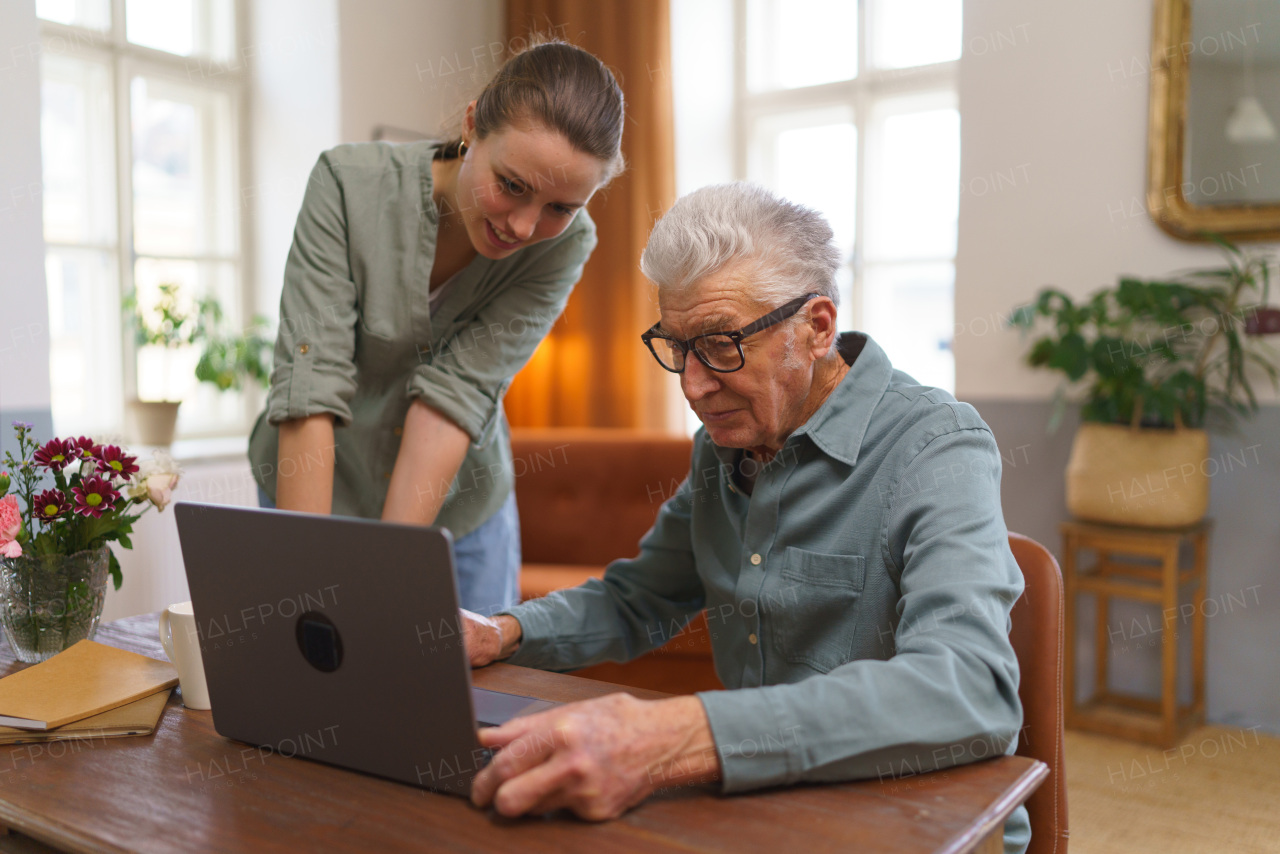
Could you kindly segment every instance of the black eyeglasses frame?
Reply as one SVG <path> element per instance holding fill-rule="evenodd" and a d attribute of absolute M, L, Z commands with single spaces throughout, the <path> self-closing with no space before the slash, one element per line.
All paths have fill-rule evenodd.
<path fill-rule="evenodd" d="M 786 303 L 738 330 L 705 333 L 682 340 L 662 333 L 659 328 L 660 324 L 656 324 L 640 336 L 643 342 L 663 369 L 673 373 L 681 374 L 688 363 L 688 355 L 691 350 L 699 361 L 710 370 L 720 373 L 733 373 L 745 367 L 745 355 L 742 350 L 741 342 L 746 338 L 771 327 L 795 315 L 811 300 L 822 295 L 817 293 L 809 293 Z M 694 342 L 712 336 L 726 336 L 735 343 L 740 363 L 735 368 L 718 368 L 710 364 L 696 347 Z M 680 369 L 669 368 L 659 356 L 651 342 L 657 337 L 671 342 L 681 351 L 682 365 Z"/>

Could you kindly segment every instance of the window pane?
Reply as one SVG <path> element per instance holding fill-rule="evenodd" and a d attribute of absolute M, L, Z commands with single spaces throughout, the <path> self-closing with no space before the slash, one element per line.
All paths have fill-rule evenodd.
<path fill-rule="evenodd" d="M 864 329 L 884 348 L 895 368 L 906 372 L 920 383 L 950 390 L 954 389 L 954 359 L 951 346 L 954 323 L 953 295 L 954 266 L 951 262 L 934 264 L 868 265 L 865 276 Z"/>
<path fill-rule="evenodd" d="M 56 432 L 63 434 L 113 433 L 118 431 L 122 416 L 120 338 L 121 316 L 114 254 L 101 251 L 51 248 L 47 251 L 46 262 L 50 323 L 50 369 L 53 418 Z"/>
<path fill-rule="evenodd" d="M 58 23 L 101 30 L 107 30 L 110 26 L 110 11 L 109 0 L 36 0 L 36 13 L 39 18 Z"/>
<path fill-rule="evenodd" d="M 877 155 L 868 166 L 872 188 L 866 220 L 867 254 L 872 259 L 940 258 L 955 254 L 959 197 L 959 114 L 954 108 L 890 115 L 877 123 Z"/>
<path fill-rule="evenodd" d="M 848 257 L 853 251 L 856 205 L 857 129 L 847 118 L 849 111 L 841 109 L 766 117 L 757 122 L 749 172 L 750 178 L 791 200 L 821 212 L 831 226 L 843 257 Z"/>
<path fill-rule="evenodd" d="M 42 90 L 41 136 L 42 140 L 44 234 L 47 241 L 87 243 L 109 246 L 116 242 L 115 163 L 110 70 L 107 66 L 46 52 L 41 56 Z"/>
<path fill-rule="evenodd" d="M 857 2 L 851 0 L 748 0 L 748 86 L 754 90 L 800 87 L 850 79 L 857 75 Z"/>
<path fill-rule="evenodd" d="M 183 56 L 200 55 L 226 60 L 234 53 L 234 0 L 126 0 L 126 31 L 128 40 L 132 43 Z"/>
<path fill-rule="evenodd" d="M 788 199 L 820 211 L 832 227 L 843 258 L 853 251 L 856 208 L 856 159 L 857 131 L 851 123 L 785 130 L 777 136 L 776 190 Z"/>
<path fill-rule="evenodd" d="M 219 434 L 242 428 L 243 405 L 241 394 L 232 392 L 218 394 L 210 385 L 197 383 L 194 373 L 202 348 L 198 345 L 164 352 L 157 348 L 140 348 L 137 361 L 137 397 L 146 400 L 183 400 L 178 425 L 179 436 Z M 152 310 L 160 296 L 160 284 L 178 285 L 178 309 L 190 316 L 198 299 L 211 296 L 218 299 L 224 318 L 224 331 L 233 333 L 239 330 L 240 305 L 236 264 L 225 262 L 201 262 L 186 260 L 139 258 L 135 265 L 135 285 L 139 304 L 146 311 Z"/>
<path fill-rule="evenodd" d="M 877 68 L 902 68 L 929 64 L 958 59 L 961 53 L 962 41 L 962 0 L 878 0 L 873 7 L 871 18 L 872 42 L 872 60 Z"/>
<path fill-rule="evenodd" d="M 139 254 L 186 255 L 232 254 L 236 251 L 236 211 L 234 203 L 234 127 L 231 95 L 224 92 L 196 88 L 138 76 L 132 80 L 134 227 L 134 245 Z"/>

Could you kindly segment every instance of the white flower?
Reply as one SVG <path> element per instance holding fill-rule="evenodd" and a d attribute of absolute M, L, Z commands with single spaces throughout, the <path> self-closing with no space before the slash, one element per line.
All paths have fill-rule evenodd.
<path fill-rule="evenodd" d="M 167 452 L 158 449 L 153 451 L 151 459 L 142 461 L 139 466 L 139 470 L 131 479 L 123 492 L 131 499 L 140 499 L 144 497 L 162 511 L 172 500 L 172 493 L 181 478 L 182 472 L 181 468 Z"/>
<path fill-rule="evenodd" d="M 160 473 L 149 476 L 146 481 L 147 497 L 161 512 L 171 502 L 173 489 L 177 486 L 179 475 L 175 473 Z"/>

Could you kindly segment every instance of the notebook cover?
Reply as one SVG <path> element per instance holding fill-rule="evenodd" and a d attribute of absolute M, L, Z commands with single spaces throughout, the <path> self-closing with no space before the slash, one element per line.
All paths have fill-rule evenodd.
<path fill-rule="evenodd" d="M 152 695 L 105 712 L 50 730 L 36 731 L 0 726 L 0 745 L 80 739 L 88 739 L 151 734 L 157 726 L 170 697 L 171 689 L 167 688 Z"/>
<path fill-rule="evenodd" d="M 113 709 L 178 684 L 178 676 L 172 664 L 85 639 L 45 661 L 0 679 L 0 724 L 31 730 L 51 729 Z"/>

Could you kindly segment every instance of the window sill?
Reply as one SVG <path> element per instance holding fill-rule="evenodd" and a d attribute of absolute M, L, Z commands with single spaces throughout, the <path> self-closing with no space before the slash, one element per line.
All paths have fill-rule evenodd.
<path fill-rule="evenodd" d="M 166 450 L 178 463 L 187 464 L 247 459 L 248 439 L 244 436 L 228 436 L 177 440 L 168 447 L 138 445 L 131 447 L 131 451 L 141 457 L 149 456 L 153 450 Z"/>

